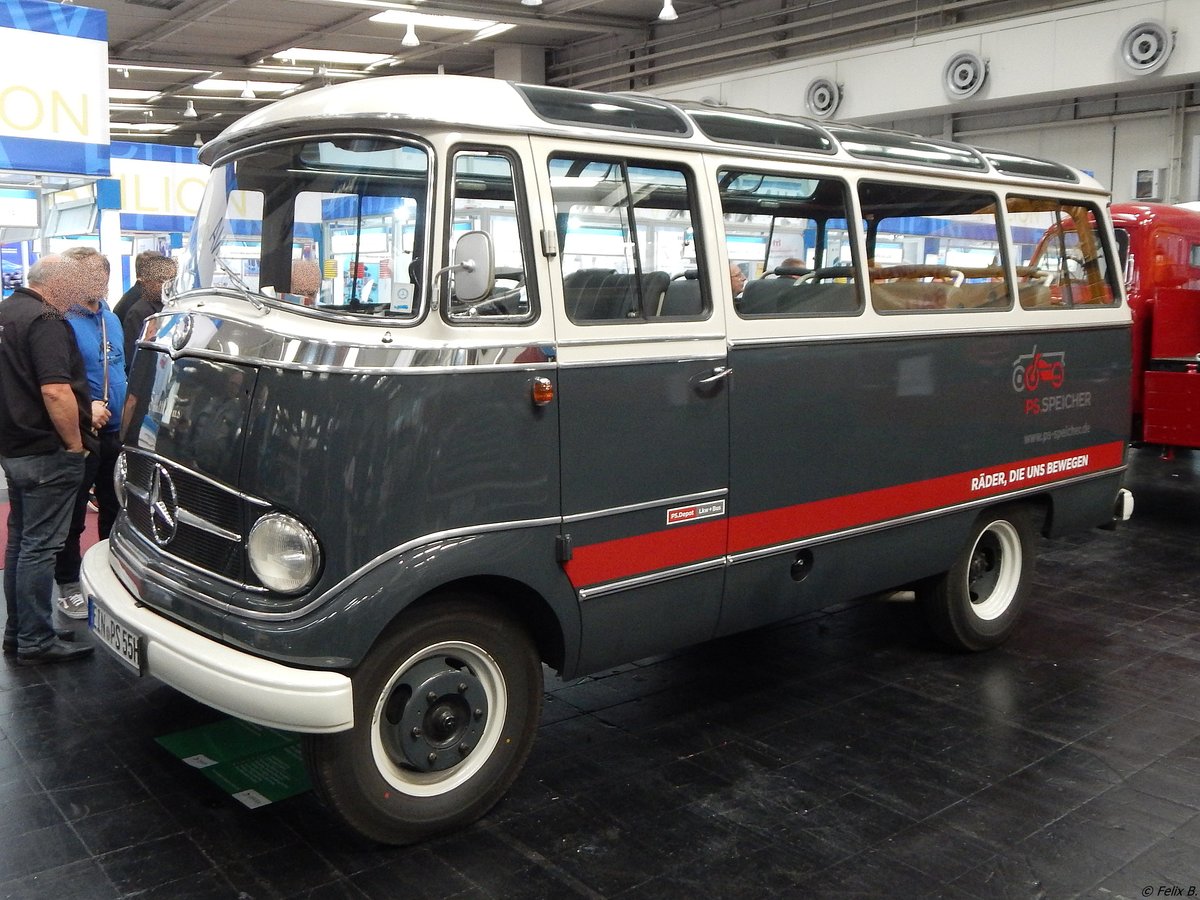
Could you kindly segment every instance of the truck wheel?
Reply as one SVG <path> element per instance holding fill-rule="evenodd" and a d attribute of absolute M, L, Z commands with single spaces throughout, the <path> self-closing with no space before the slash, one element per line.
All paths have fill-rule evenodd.
<path fill-rule="evenodd" d="M 941 640 L 958 649 L 977 651 L 992 648 L 1004 642 L 1014 629 L 1026 601 L 1035 560 L 1033 530 L 1026 510 L 1016 505 L 987 511 L 977 519 L 965 547 L 949 571 L 924 583 L 918 591 L 918 597 L 932 629 Z"/>
<path fill-rule="evenodd" d="M 459 595 L 417 609 L 375 647 L 353 676 L 355 724 L 351 730 L 330 735 L 307 735 L 304 740 L 305 758 L 315 791 L 336 816 L 365 837 L 388 844 L 406 844 L 471 823 L 486 813 L 508 790 L 529 754 L 540 715 L 543 685 L 540 659 L 528 634 L 516 621 L 480 598 Z"/>

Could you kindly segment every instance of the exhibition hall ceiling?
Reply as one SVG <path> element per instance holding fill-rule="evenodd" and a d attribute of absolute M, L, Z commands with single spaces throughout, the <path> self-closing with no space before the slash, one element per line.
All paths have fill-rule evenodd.
<path fill-rule="evenodd" d="M 718 72 L 730 72 L 963 25 L 1082 5 L 1088 0 L 736 0 L 715 3 L 686 0 L 413 0 L 406 3 L 383 0 L 82 0 L 80 4 L 105 10 L 108 16 L 110 112 L 112 139 L 147 139 L 182 145 L 210 139 L 236 118 L 282 96 L 327 84 L 383 75 L 433 73 L 495 76 L 499 53 L 503 72 L 544 58 L 546 83 L 603 90 L 638 90 L 658 87 Z"/>

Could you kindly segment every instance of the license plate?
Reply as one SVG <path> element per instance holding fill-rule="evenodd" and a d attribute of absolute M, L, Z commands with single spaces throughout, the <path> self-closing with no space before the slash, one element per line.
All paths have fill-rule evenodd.
<path fill-rule="evenodd" d="M 109 614 L 93 597 L 88 597 L 89 608 L 88 623 L 91 630 L 119 659 L 139 675 L 143 675 L 143 648 L 144 638 L 128 628 Z"/>

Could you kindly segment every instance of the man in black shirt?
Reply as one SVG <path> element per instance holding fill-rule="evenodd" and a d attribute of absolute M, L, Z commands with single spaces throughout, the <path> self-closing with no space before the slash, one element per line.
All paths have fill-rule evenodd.
<path fill-rule="evenodd" d="M 56 255 L 43 256 L 28 273 L 29 288 L 19 288 L 0 305 L 0 463 L 6 476 L 10 508 L 3 580 L 8 612 L 2 647 L 7 654 L 16 653 L 18 665 L 32 665 L 78 659 L 92 653 L 93 646 L 69 642 L 53 627 L 52 592 L 55 557 L 65 542 L 90 443 L 94 443 L 91 401 L 85 370 L 72 329 L 64 318 L 65 311 L 85 293 L 87 284 L 79 264 Z"/>
<path fill-rule="evenodd" d="M 146 264 L 150 260 L 163 258 L 163 255 L 154 250 L 146 250 L 138 254 L 134 259 L 134 265 L 135 281 L 127 291 L 120 298 L 112 310 L 118 319 L 122 319 L 130 306 L 141 299 L 143 290 L 143 279 L 146 275 Z"/>
<path fill-rule="evenodd" d="M 134 354 L 145 320 L 150 316 L 163 310 L 162 293 L 164 283 L 175 277 L 177 270 L 175 261 L 169 257 L 157 256 L 143 261 L 143 274 L 139 279 L 142 289 L 140 298 L 129 304 L 121 317 L 124 340 L 124 348 L 126 371 L 131 368 Z"/>

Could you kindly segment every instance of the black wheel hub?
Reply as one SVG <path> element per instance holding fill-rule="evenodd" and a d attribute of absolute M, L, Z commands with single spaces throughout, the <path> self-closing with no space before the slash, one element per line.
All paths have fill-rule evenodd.
<path fill-rule="evenodd" d="M 391 762 L 404 768 L 421 772 L 436 772 L 452 768 L 466 758 L 475 747 L 486 726 L 488 713 L 487 697 L 482 682 L 464 663 L 451 657 L 436 657 L 418 662 L 395 683 L 385 706 L 383 720 L 380 724 L 382 740 Z"/>
<path fill-rule="evenodd" d="M 971 558 L 968 570 L 968 589 L 972 602 L 978 602 L 991 594 L 995 587 L 998 576 L 1000 551 L 993 540 L 987 540 L 985 535 L 985 540 L 981 540 Z"/>

